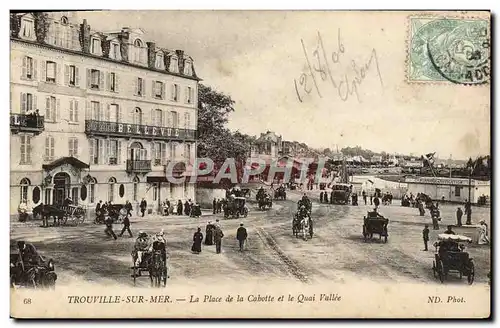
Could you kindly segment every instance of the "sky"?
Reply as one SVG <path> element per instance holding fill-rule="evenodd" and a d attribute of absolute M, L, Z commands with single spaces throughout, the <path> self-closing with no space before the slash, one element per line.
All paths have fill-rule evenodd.
<path fill-rule="evenodd" d="M 79 20 L 86 18 L 93 29 L 104 31 L 118 30 L 122 27 L 141 28 L 146 32 L 146 39 L 154 40 L 158 46 L 170 49 L 182 49 L 193 58 L 196 71 L 203 83 L 231 96 L 235 102 L 235 112 L 230 115 L 229 128 L 253 135 L 270 130 L 282 135 L 283 139 L 304 142 L 312 147 L 333 149 L 357 145 L 375 151 L 418 155 L 435 151 L 442 158 L 462 159 L 490 153 L 490 87 L 468 87 L 460 85 L 413 84 L 406 81 L 408 42 L 407 13 L 357 13 L 353 12 L 233 11 L 113 11 L 109 12 L 79 12 Z M 317 66 L 316 53 L 323 68 L 328 65 L 331 75 L 324 75 L 313 69 Z M 320 35 L 323 47 L 318 47 Z M 347 93 L 346 85 L 352 86 Z"/>

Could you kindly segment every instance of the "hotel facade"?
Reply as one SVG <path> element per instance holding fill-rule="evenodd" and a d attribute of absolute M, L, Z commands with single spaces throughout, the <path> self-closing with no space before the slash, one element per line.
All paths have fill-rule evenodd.
<path fill-rule="evenodd" d="M 25 200 L 30 208 L 40 204 L 60 204 L 68 196 L 76 203 L 91 208 L 100 200 L 121 204 L 128 200 L 137 208 L 140 201 L 145 197 L 149 209 L 155 212 L 164 200 L 176 201 L 195 198 L 195 184 L 170 184 L 166 178 L 166 167 L 170 161 L 185 162 L 174 169 L 171 175 L 182 176 L 196 157 L 197 100 L 199 79 L 196 74 L 192 58 L 180 50 L 169 50 L 145 39 L 144 30 L 127 28 L 109 32 L 93 31 L 84 19 L 80 21 L 76 12 L 35 13 L 11 14 L 10 43 L 11 48 L 10 97 L 10 118 L 11 214 L 16 213 L 20 202 Z"/>

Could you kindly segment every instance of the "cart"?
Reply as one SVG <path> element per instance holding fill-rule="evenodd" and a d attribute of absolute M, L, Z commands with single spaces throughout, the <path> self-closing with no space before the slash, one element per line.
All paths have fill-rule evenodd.
<path fill-rule="evenodd" d="M 363 235 L 365 243 L 368 239 L 372 239 L 374 234 L 378 234 L 380 241 L 384 236 L 384 243 L 386 243 L 388 239 L 388 230 L 387 228 L 389 220 L 383 216 L 382 216 L 376 212 L 368 212 L 364 218 L 363 229 Z"/>
<path fill-rule="evenodd" d="M 465 236 L 449 234 L 440 234 L 438 237 L 438 241 L 434 243 L 436 251 L 435 257 L 432 268 L 434 276 L 439 279 L 442 283 L 446 280 L 450 272 L 459 273 L 460 279 L 464 276 L 467 276 L 467 280 L 470 285 L 474 282 L 475 270 L 473 260 L 465 250 L 464 242 L 472 243 L 472 239 Z"/>

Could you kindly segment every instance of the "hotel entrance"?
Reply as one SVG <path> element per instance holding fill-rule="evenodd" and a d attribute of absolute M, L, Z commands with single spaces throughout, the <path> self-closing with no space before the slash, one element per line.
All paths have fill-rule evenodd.
<path fill-rule="evenodd" d="M 63 172 L 58 172 L 54 177 L 54 185 L 53 204 L 56 205 L 62 205 L 64 201 L 65 198 L 69 196 L 70 182 L 70 177 L 67 173 Z"/>

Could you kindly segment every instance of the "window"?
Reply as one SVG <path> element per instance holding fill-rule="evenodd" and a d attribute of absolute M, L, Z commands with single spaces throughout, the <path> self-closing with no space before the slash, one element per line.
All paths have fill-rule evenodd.
<path fill-rule="evenodd" d="M 169 157 L 173 160 L 175 160 L 177 157 L 177 144 L 175 143 L 170 143 L 170 155 Z"/>
<path fill-rule="evenodd" d="M 101 40 L 97 38 L 92 38 L 91 47 L 91 53 L 95 55 L 101 55 Z"/>
<path fill-rule="evenodd" d="M 143 43 L 140 39 L 136 39 L 134 42 L 135 51 L 134 52 L 134 61 L 139 63 L 143 63 L 145 58 L 144 53 Z"/>
<path fill-rule="evenodd" d="M 71 197 L 74 203 L 74 205 L 78 205 L 79 197 L 79 188 L 77 187 L 73 187 L 71 190 Z"/>
<path fill-rule="evenodd" d="M 103 114 L 101 110 L 101 107 L 99 102 L 93 101 L 91 102 L 92 118 L 94 120 L 102 120 Z"/>
<path fill-rule="evenodd" d="M 125 192 L 125 188 L 123 184 L 120 184 L 119 191 L 119 197 L 122 198 L 124 197 Z"/>
<path fill-rule="evenodd" d="M 26 178 L 23 178 L 20 182 L 21 188 L 20 193 L 21 197 L 20 202 L 27 202 L 28 198 L 28 188 L 30 184 L 30 180 Z"/>
<path fill-rule="evenodd" d="M 72 86 L 76 86 L 77 84 L 77 68 L 73 65 L 69 65 L 71 66 L 67 66 L 68 78 L 67 79 L 69 85 Z"/>
<path fill-rule="evenodd" d="M 78 101 L 74 99 L 72 100 L 70 100 L 70 104 L 69 117 L 70 122 L 78 122 L 79 118 L 78 107 Z"/>
<path fill-rule="evenodd" d="M 116 82 L 116 73 L 112 72 L 109 76 L 109 90 L 113 92 L 115 92 L 117 91 Z"/>
<path fill-rule="evenodd" d="M 55 122 L 56 118 L 56 98 L 52 96 L 50 96 L 46 98 L 46 115 L 45 119 L 48 121 L 50 121 Z"/>
<path fill-rule="evenodd" d="M 136 85 L 136 95 L 141 96 L 143 96 L 143 94 L 145 86 L 145 81 L 141 78 L 137 78 Z"/>
<path fill-rule="evenodd" d="M 20 32 L 21 30 L 21 36 L 24 38 L 31 39 L 35 39 L 34 22 L 34 20 L 30 18 L 24 17 L 23 17 L 21 21 L 21 27 Z"/>
<path fill-rule="evenodd" d="M 66 16 L 62 16 L 61 19 L 61 24 L 63 25 L 67 25 L 68 23 L 68 18 Z"/>
<path fill-rule="evenodd" d="M 98 70 L 92 69 L 91 72 L 91 88 L 94 89 L 99 89 L 100 83 L 100 71 Z"/>
<path fill-rule="evenodd" d="M 175 111 L 171 111 L 170 114 L 169 127 L 176 128 L 178 128 L 178 123 L 179 119 L 178 118 L 178 113 Z"/>
<path fill-rule="evenodd" d="M 185 113 L 184 116 L 184 128 L 186 129 L 190 129 L 191 124 L 190 121 L 190 113 Z"/>
<path fill-rule="evenodd" d="M 154 115 L 152 124 L 155 124 L 153 125 L 159 127 L 163 126 L 163 113 L 161 109 L 157 109 L 154 111 Z"/>
<path fill-rule="evenodd" d="M 21 78 L 24 79 L 32 80 L 37 78 L 37 61 L 35 60 L 31 57 L 25 56 L 24 58 L 23 56 L 22 69 L 22 74 Z"/>
<path fill-rule="evenodd" d="M 32 192 L 32 200 L 34 204 L 38 204 L 40 200 L 41 196 L 41 190 L 38 186 L 34 188 Z"/>
<path fill-rule="evenodd" d="M 163 99 L 163 93 L 164 87 L 163 82 L 159 81 L 155 81 L 154 83 L 153 90 L 153 95 L 154 97 L 159 99 Z"/>
<path fill-rule="evenodd" d="M 169 72 L 178 73 L 178 61 L 177 56 L 173 55 L 170 59 Z"/>
<path fill-rule="evenodd" d="M 140 39 L 136 39 L 134 42 L 134 46 L 137 47 L 142 47 L 142 41 Z"/>
<path fill-rule="evenodd" d="M 185 152 L 184 156 L 186 160 L 187 159 L 188 163 L 191 159 L 191 144 L 187 143 L 185 145 Z"/>
<path fill-rule="evenodd" d="M 117 104 L 110 104 L 109 106 L 108 121 L 113 122 L 120 122 L 121 118 L 120 119 L 120 115 L 121 117 L 119 107 Z"/>
<path fill-rule="evenodd" d="M 114 197 L 116 180 L 115 178 L 110 178 L 108 181 L 108 201 L 112 202 L 113 200 L 114 202 Z"/>
<path fill-rule="evenodd" d="M 162 165 L 166 156 L 166 144 L 164 143 L 156 142 L 158 143 L 154 143 L 153 154 L 153 164 L 156 166 Z"/>
<path fill-rule="evenodd" d="M 156 182 L 153 186 L 153 201 L 157 201 L 158 199 L 158 185 Z"/>
<path fill-rule="evenodd" d="M 138 108 L 135 108 L 133 115 L 133 124 L 141 125 L 142 123 L 142 113 L 141 109 L 137 107 Z"/>
<path fill-rule="evenodd" d="M 178 84 L 174 84 L 172 85 L 171 94 L 171 100 L 176 101 L 178 101 L 179 90 L 179 86 Z"/>
<path fill-rule="evenodd" d="M 95 186 L 97 183 L 96 179 L 94 178 L 92 178 L 89 184 L 90 204 L 95 202 Z"/>
<path fill-rule="evenodd" d="M 139 179 L 138 177 L 134 177 L 133 182 L 133 199 L 134 201 L 138 201 L 138 189 Z"/>
<path fill-rule="evenodd" d="M 55 62 L 47 61 L 46 64 L 46 82 L 50 82 L 55 83 L 56 81 L 56 64 Z"/>
<path fill-rule="evenodd" d="M 186 103 L 191 104 L 193 103 L 194 97 L 194 91 L 192 87 L 187 87 L 186 90 Z"/>
<path fill-rule="evenodd" d="M 162 52 L 158 52 L 156 53 L 155 62 L 155 67 L 158 69 L 164 69 L 164 57 Z"/>
<path fill-rule="evenodd" d="M 87 197 L 87 187 L 86 185 L 82 185 L 81 188 L 80 197 L 82 201 L 85 201 Z"/>
<path fill-rule="evenodd" d="M 45 140 L 45 153 L 44 160 L 46 161 L 50 161 L 54 160 L 55 145 L 55 141 L 54 137 L 50 136 L 47 136 Z"/>
<path fill-rule="evenodd" d="M 111 47 L 110 56 L 112 59 L 119 60 L 121 59 L 120 46 L 118 43 L 111 43 Z"/>
<path fill-rule="evenodd" d="M 21 135 L 20 138 L 20 146 L 21 144 L 20 151 L 20 164 L 31 164 L 31 137 L 26 135 Z"/>
<path fill-rule="evenodd" d="M 96 165 L 100 164 L 100 159 L 102 155 L 101 155 L 103 151 L 103 144 L 104 140 L 94 139 L 90 139 L 89 142 L 89 146 L 90 164 L 92 164 Z"/>
<path fill-rule="evenodd" d="M 461 190 L 462 188 L 458 186 L 455 186 L 455 197 L 460 197 L 461 195 Z"/>
<path fill-rule="evenodd" d="M 30 93 L 21 93 L 21 114 L 24 114 L 32 112 L 36 109 L 36 96 Z"/>
<path fill-rule="evenodd" d="M 78 139 L 73 137 L 68 139 L 69 145 L 69 156 L 72 157 L 78 157 Z"/>
<path fill-rule="evenodd" d="M 119 141 L 115 140 L 108 140 L 108 151 L 107 149 L 108 155 L 108 164 L 111 165 L 117 165 L 119 164 L 119 160 L 118 160 L 120 148 L 121 143 Z"/>
<path fill-rule="evenodd" d="M 191 76 L 193 75 L 192 68 L 192 62 L 191 60 L 187 60 L 185 61 L 184 70 L 184 75 Z"/>

